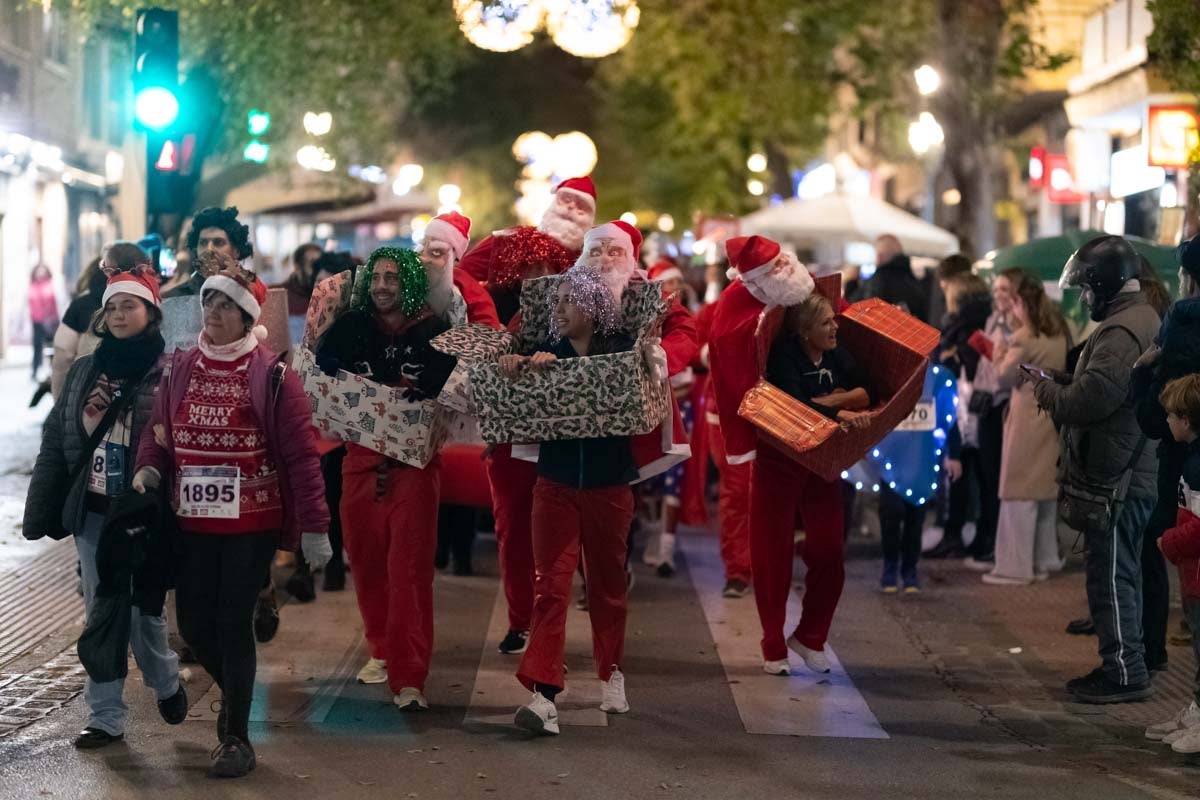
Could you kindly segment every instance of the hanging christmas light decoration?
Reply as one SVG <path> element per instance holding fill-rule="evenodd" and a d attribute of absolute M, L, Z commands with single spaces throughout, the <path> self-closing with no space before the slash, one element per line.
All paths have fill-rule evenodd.
<path fill-rule="evenodd" d="M 587 58 L 600 58 L 616 52 L 626 45 L 632 36 L 640 17 L 640 10 L 635 0 L 550 0 L 546 15 L 546 27 L 556 45 L 574 55 Z"/>
<path fill-rule="evenodd" d="M 529 44 L 533 39 L 534 32 L 540 28 L 545 14 L 544 0 L 454 0 L 454 9 L 461 30 L 469 41 L 480 48 L 500 52 L 510 52 Z"/>

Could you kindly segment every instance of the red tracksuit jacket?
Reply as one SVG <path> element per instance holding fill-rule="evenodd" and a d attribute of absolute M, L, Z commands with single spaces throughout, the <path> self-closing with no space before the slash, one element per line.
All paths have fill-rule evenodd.
<path fill-rule="evenodd" d="M 1200 600 L 1200 438 L 1191 444 L 1179 484 L 1178 508 L 1176 525 L 1164 533 L 1161 542 L 1161 549 L 1167 559 L 1178 567 L 1181 580 L 1181 591 L 1184 596 Z"/>

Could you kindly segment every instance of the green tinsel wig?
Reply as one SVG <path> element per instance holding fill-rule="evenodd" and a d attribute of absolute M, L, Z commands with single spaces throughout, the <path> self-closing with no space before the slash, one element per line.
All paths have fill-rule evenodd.
<path fill-rule="evenodd" d="M 390 247 L 381 247 L 372 252 L 365 266 L 359 270 L 352 295 L 352 308 L 356 310 L 371 310 L 370 288 L 376 263 L 380 260 L 391 260 L 397 264 L 400 283 L 400 306 L 405 315 L 412 316 L 418 313 L 427 301 L 428 289 L 428 279 L 424 266 L 415 252 L 409 249 Z"/>

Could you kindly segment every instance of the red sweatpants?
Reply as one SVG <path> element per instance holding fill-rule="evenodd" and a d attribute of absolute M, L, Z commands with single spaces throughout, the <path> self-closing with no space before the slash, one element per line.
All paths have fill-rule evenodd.
<path fill-rule="evenodd" d="M 844 541 L 842 495 L 837 481 L 824 481 L 760 439 L 752 471 L 750 538 L 755 598 L 763 632 L 761 644 L 764 660 L 783 660 L 787 655 L 784 630 L 787 603 L 792 581 L 795 523 L 798 510 L 804 522 L 805 538 L 802 555 L 808 568 L 801 619 L 793 634 L 803 645 L 814 650 L 823 650 L 844 583 Z"/>
<path fill-rule="evenodd" d="M 533 549 L 536 568 L 535 596 L 529 642 L 516 675 L 522 684 L 532 691 L 536 682 L 562 688 L 564 684 L 563 661 L 566 622 L 572 582 L 582 548 L 590 618 L 593 634 L 593 655 L 599 678 L 605 682 L 622 662 L 627 611 L 625 560 L 627 538 L 634 508 L 633 493 L 628 485 L 581 490 L 539 478 L 535 485 L 533 499 Z"/>
<path fill-rule="evenodd" d="M 436 460 L 424 469 L 394 464 L 387 470 L 383 494 L 377 497 L 378 466 L 383 459 L 382 455 L 350 443 L 343 465 L 343 491 L 340 508 L 344 526 L 344 541 L 352 566 L 356 595 L 372 657 L 387 661 L 389 686 L 395 694 L 405 687 L 423 689 L 429 670 L 433 641 L 433 586 L 440 480 L 440 468 Z"/>
<path fill-rule="evenodd" d="M 727 463 L 724 439 L 719 424 L 707 423 L 711 454 L 720 474 L 718 510 L 720 552 L 725 568 L 726 580 L 740 580 L 750 583 L 752 575 L 752 568 L 750 546 L 750 492 L 752 463 L 732 464 Z"/>
<path fill-rule="evenodd" d="M 534 600 L 534 565 L 532 535 L 533 490 L 537 475 L 537 463 L 511 457 L 511 445 L 498 445 L 487 463 L 487 473 L 491 488 L 495 526 L 503 586 L 507 603 L 510 629 L 526 631 L 530 629 Z"/>

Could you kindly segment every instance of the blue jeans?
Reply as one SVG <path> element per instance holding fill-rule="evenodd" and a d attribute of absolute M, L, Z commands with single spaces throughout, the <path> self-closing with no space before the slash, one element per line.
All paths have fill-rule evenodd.
<path fill-rule="evenodd" d="M 1154 498 L 1129 498 L 1122 504 L 1115 524 L 1106 531 L 1086 531 L 1086 589 L 1091 617 L 1096 628 L 1104 672 L 1113 681 L 1121 685 L 1139 684 L 1149 680 L 1142 635 L 1141 568 L 1142 535 L 1155 504 Z"/>
<path fill-rule="evenodd" d="M 132 607 L 131 614 L 130 645 L 146 686 L 154 690 L 158 700 L 169 699 L 180 689 L 178 657 L 169 647 L 165 616 L 143 615 L 138 607 Z M 128 709 L 123 700 L 124 679 L 97 684 L 89 677 L 85 684 L 84 697 L 90 712 L 88 727 L 100 729 L 112 735 L 122 735 Z M 74 537 L 81 565 L 85 605 L 90 613 L 99 583 L 96 558 L 99 540 L 104 521 L 103 516 L 88 512 L 83 527 Z"/>

